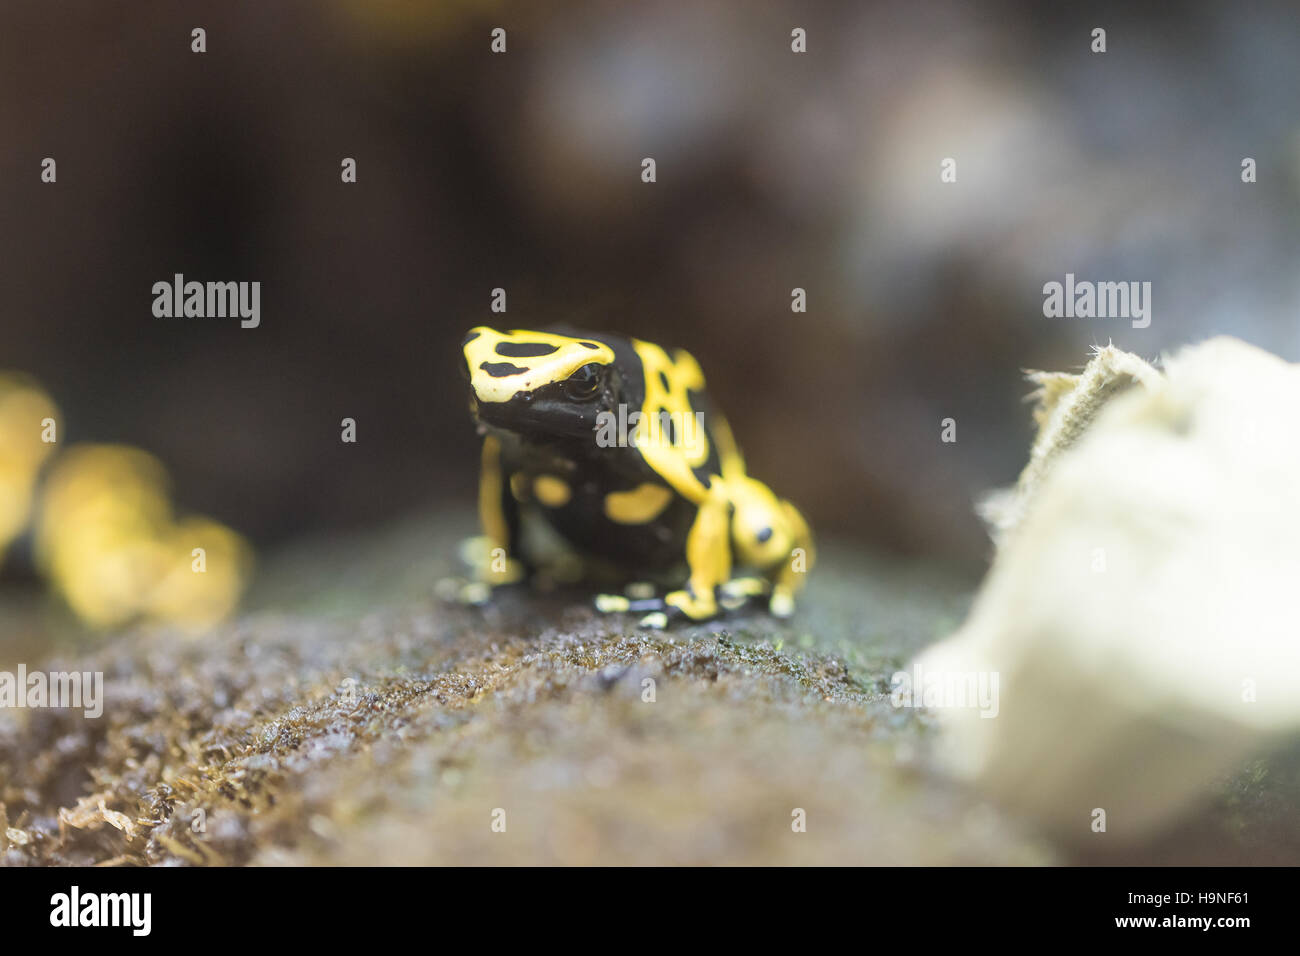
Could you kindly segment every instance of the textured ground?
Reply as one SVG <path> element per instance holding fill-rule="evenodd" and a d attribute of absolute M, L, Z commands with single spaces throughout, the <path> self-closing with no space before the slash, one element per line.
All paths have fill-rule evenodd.
<path fill-rule="evenodd" d="M 418 521 L 360 540 L 313 542 L 266 564 L 248 615 L 199 643 L 160 633 L 127 632 L 92 649 L 63 649 L 62 664 L 27 659 L 30 667 L 104 670 L 107 704 L 100 721 L 58 711 L 0 711 L 0 859 L 7 863 L 331 863 L 1049 863 L 1069 860 L 928 767 L 929 719 L 921 712 L 890 707 L 887 679 L 918 648 L 951 629 L 963 615 L 972 582 L 827 548 L 799 615 L 788 626 L 759 614 L 668 633 L 640 630 L 632 619 L 595 617 L 580 597 L 507 594 L 485 610 L 446 604 L 434 597 L 432 583 L 453 570 L 454 543 L 468 529 L 459 517 Z M 1263 828 L 1279 813 L 1261 779 L 1229 782 L 1208 823 L 1150 849 L 1160 859 L 1237 861 L 1260 857 Z M 791 832 L 794 808 L 806 811 L 807 832 Z"/>

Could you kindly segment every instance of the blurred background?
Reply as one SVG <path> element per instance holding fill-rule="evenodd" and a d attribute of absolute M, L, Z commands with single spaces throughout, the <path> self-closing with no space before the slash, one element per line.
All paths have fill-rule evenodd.
<path fill-rule="evenodd" d="M 524 328 L 560 321 L 686 347 L 698 357 L 758 476 L 801 506 L 819 530 L 895 554 L 935 558 L 979 573 L 990 547 L 970 505 L 983 490 L 1015 479 L 1032 436 L 1021 369 L 1080 367 L 1091 345 L 1109 341 L 1148 357 L 1219 332 L 1237 335 L 1292 360 L 1299 359 L 1300 13 L 1294 3 L 1190 3 L 1148 14 L 1121 4 L 761 2 L 503 4 L 484 2 L 64 3 L 11 0 L 0 33 L 0 370 L 22 374 L 59 408 L 59 448 L 85 441 L 148 451 L 153 459 L 122 466 L 168 504 L 144 507 L 150 543 L 191 513 L 236 530 L 261 554 L 312 533 L 371 528 L 415 511 L 473 500 L 477 450 L 457 363 L 462 332 L 475 323 Z M 1153 322 L 1044 318 L 1042 285 L 1069 272 L 1081 279 L 1152 282 Z M 242 330 L 237 319 L 156 319 L 151 286 L 177 273 L 196 280 L 261 282 L 261 328 Z M 39 544 L 28 532 L 0 566 L 0 603 L 41 591 Z M 49 464 L 37 449 L 11 453 L 21 476 Z M 508 290 L 508 314 L 488 311 L 494 287 Z M 57 184 L 40 182 L 42 158 L 57 159 Z M 356 419 L 357 444 L 339 441 L 342 418 Z M 490 52 L 492 28 L 507 29 L 507 53 Z M 357 159 L 357 183 L 340 182 L 342 158 Z M 792 288 L 807 289 L 807 313 L 791 313 Z M 1258 183 L 1242 184 L 1242 158 L 1257 160 Z M 207 30 L 207 53 L 191 53 L 192 28 Z M 940 442 L 941 420 L 957 420 L 957 443 Z M 939 182 L 944 157 L 956 159 L 957 183 Z M 657 160 L 657 183 L 641 182 L 642 158 Z M 1106 29 L 1107 53 L 1091 53 L 1093 27 Z M 793 28 L 807 30 L 807 53 L 791 53 Z M 13 512 L 26 478 L 7 485 Z"/>

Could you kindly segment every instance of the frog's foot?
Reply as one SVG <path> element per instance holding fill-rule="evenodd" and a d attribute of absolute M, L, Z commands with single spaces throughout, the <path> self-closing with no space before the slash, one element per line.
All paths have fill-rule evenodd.
<path fill-rule="evenodd" d="M 771 591 L 771 585 L 765 578 L 750 576 L 733 578 L 719 587 L 719 602 L 725 610 L 735 610 L 739 609 L 755 599 L 767 596 Z"/>
<path fill-rule="evenodd" d="M 458 555 L 469 570 L 468 577 L 453 577 L 440 580 L 435 586 L 435 595 L 446 601 L 471 605 L 482 605 L 488 603 L 494 590 L 503 587 L 523 583 L 528 579 L 529 569 L 523 562 L 506 556 L 504 549 L 494 547 L 488 536 L 475 536 L 462 541 Z"/>
<path fill-rule="evenodd" d="M 528 577 L 528 568 L 522 561 L 508 556 L 503 548 L 493 547 L 492 540 L 486 536 L 476 536 L 467 539 L 460 544 L 460 558 L 470 568 L 473 583 L 485 585 L 486 589 L 521 582 Z"/>
<path fill-rule="evenodd" d="M 490 596 L 491 587 L 484 582 L 471 580 L 461 577 L 449 577 L 438 580 L 434 586 L 434 592 L 437 598 L 443 601 L 471 605 L 480 605 L 486 603 Z"/>
<path fill-rule="evenodd" d="M 773 589 L 769 604 L 769 610 L 772 615 L 779 618 L 789 618 L 794 612 L 794 594 L 789 588 L 778 586 Z"/>
<path fill-rule="evenodd" d="M 670 621 L 685 616 L 682 610 L 667 603 L 665 598 L 650 596 L 631 596 L 605 593 L 597 595 L 595 599 L 596 610 L 601 613 L 637 613 L 643 615 L 638 622 L 640 626 L 652 629 L 665 629 Z M 636 593 L 633 588 L 628 588 L 629 592 Z"/>
<path fill-rule="evenodd" d="M 479 606 L 489 603 L 492 595 L 502 590 L 519 586 L 525 582 L 515 582 L 494 586 L 485 581 L 467 579 L 463 577 L 451 577 L 441 579 L 434 585 L 434 593 L 439 599 L 451 603 Z"/>
<path fill-rule="evenodd" d="M 718 604 L 711 594 L 705 599 L 698 598 L 688 590 L 677 590 L 660 597 L 630 597 L 626 595 L 604 594 L 597 595 L 595 602 L 596 609 L 602 613 L 639 613 L 645 615 L 640 622 L 642 626 L 659 629 L 665 627 L 671 620 L 684 618 L 696 621 L 702 621 L 717 616 L 719 612 Z"/>
<path fill-rule="evenodd" d="M 596 597 L 596 609 L 603 613 L 638 613 L 646 615 L 640 621 L 642 626 L 660 628 L 667 626 L 670 620 L 685 618 L 694 621 L 703 621 L 717 616 L 724 611 L 738 610 L 756 599 L 767 597 L 773 591 L 770 583 L 762 577 L 739 577 L 727 581 L 717 589 L 716 597 L 707 600 L 698 598 L 690 590 L 679 590 L 671 592 L 661 598 L 651 596 L 643 585 L 628 586 L 624 595 L 601 594 Z"/>
<path fill-rule="evenodd" d="M 664 601 L 657 597 L 654 583 L 642 581 L 626 583 L 622 594 L 604 593 L 597 594 L 595 598 L 595 608 L 602 613 L 626 613 L 665 610 Z"/>
<path fill-rule="evenodd" d="M 606 593 L 602 593 L 595 596 L 595 609 L 601 613 L 641 613 L 653 611 L 664 611 L 669 609 L 663 598 L 654 597 L 632 597 L 625 595 Z"/>

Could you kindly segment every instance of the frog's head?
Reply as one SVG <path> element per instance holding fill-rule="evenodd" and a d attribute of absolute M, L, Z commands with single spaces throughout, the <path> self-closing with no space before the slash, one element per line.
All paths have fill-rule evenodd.
<path fill-rule="evenodd" d="M 523 330 L 504 332 L 481 326 L 470 330 L 463 342 L 465 369 L 471 388 L 471 411 L 482 424 L 531 437 L 590 436 L 595 425 L 598 412 L 614 407 L 617 385 L 612 374 L 615 357 L 612 347 L 594 338 Z"/>

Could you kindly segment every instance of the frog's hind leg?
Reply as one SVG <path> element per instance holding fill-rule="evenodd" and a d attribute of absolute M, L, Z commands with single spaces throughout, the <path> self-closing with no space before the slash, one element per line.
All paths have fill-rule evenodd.
<path fill-rule="evenodd" d="M 790 535 L 792 548 L 775 574 L 772 584 L 772 594 L 769 606 L 772 613 L 778 617 L 788 617 L 793 613 L 795 596 L 802 587 L 807 573 L 813 566 L 816 556 L 810 529 L 800 513 L 790 502 L 782 500 L 779 505 Z"/>

